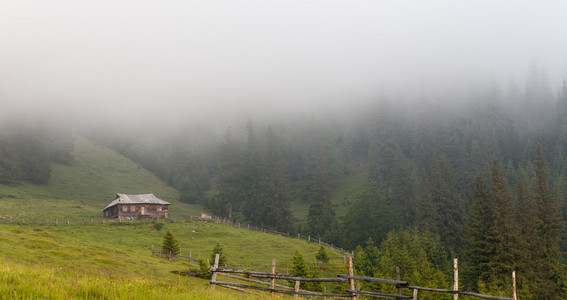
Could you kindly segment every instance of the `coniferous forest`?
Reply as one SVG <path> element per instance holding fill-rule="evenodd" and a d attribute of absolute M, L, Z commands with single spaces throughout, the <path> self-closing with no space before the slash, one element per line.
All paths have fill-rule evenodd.
<path fill-rule="evenodd" d="M 142 131 L 130 130 L 127 135 L 91 132 L 91 137 L 135 160 L 181 191 L 183 201 L 202 205 L 212 213 L 233 220 L 290 232 L 301 232 L 355 251 L 355 264 L 361 274 L 389 276 L 378 265 L 416 265 L 425 263 L 432 274 L 421 274 L 417 271 L 404 277 L 421 276 L 413 281 L 432 283 L 450 275 L 452 258 L 461 258 L 465 289 L 505 294 L 511 284 L 511 272 L 516 269 L 522 297 L 537 299 L 552 299 L 563 294 L 567 283 L 565 225 L 567 206 L 567 86 L 552 87 L 539 72 L 532 71 L 524 88 L 511 85 L 506 88 L 491 84 L 452 96 L 429 97 L 423 94 L 405 104 L 399 99 L 383 96 L 334 111 L 326 109 L 316 113 L 256 121 L 250 118 L 229 125 L 221 132 L 192 125 L 181 126 L 163 136 L 152 136 Z M 334 194 L 350 182 L 352 192 L 341 199 Z M 400 250 L 406 255 L 405 259 L 398 257 Z"/>
<path fill-rule="evenodd" d="M 494 84 L 476 88 L 459 95 L 432 97 L 424 93 L 410 100 L 383 96 L 335 109 L 324 108 L 314 113 L 272 117 L 242 118 L 221 129 L 187 121 L 165 130 L 160 128 L 117 126 L 76 127 L 75 131 L 114 149 L 137 162 L 180 191 L 182 202 L 200 204 L 211 213 L 232 220 L 283 231 L 299 232 L 354 251 L 354 266 L 360 275 L 395 278 L 395 267 L 401 267 L 403 278 L 418 285 L 444 287 L 450 280 L 452 258 L 460 258 L 463 290 L 507 296 L 511 285 L 511 272 L 516 270 L 521 298 L 555 299 L 565 296 L 567 285 L 567 242 L 565 227 L 567 212 L 567 86 L 551 87 L 538 72 L 532 72 L 524 88 L 512 86 L 505 89 Z M 49 182 L 51 162 L 72 164 L 73 136 L 71 130 L 19 122 L 4 123 L 0 135 L 0 178 L 4 184 L 24 180 L 40 184 Z M 367 288 L 385 292 L 391 287 L 370 284 Z"/>

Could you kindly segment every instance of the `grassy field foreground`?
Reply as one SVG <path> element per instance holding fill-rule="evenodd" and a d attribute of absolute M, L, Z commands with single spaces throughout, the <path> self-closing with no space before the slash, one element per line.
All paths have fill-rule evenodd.
<path fill-rule="evenodd" d="M 0 298 L 5 299 L 186 299 L 238 299 L 254 297 L 246 294 L 220 288 L 212 292 L 207 281 L 197 278 L 177 275 L 172 272 L 194 269 L 198 267 L 185 262 L 172 261 L 151 256 L 151 244 L 159 248 L 166 230 L 171 230 L 180 242 L 184 256 L 190 251 L 194 257 L 199 255 L 208 257 L 217 242 L 221 244 L 228 259 L 228 267 L 240 267 L 252 270 L 269 270 L 272 258 L 276 258 L 278 263 L 277 272 L 285 272 L 291 265 L 291 259 L 296 249 L 304 254 L 307 262 L 313 262 L 318 245 L 268 234 L 250 231 L 219 224 L 202 222 L 185 222 L 181 223 L 166 223 L 161 231 L 151 229 L 152 223 L 76 225 L 44 226 L 30 225 L 0 224 L 0 247 L 2 251 L 0 271 Z M 341 265 L 343 259 L 340 253 L 329 251 L 332 261 Z M 334 273 L 337 264 L 329 263 L 326 273 Z"/>

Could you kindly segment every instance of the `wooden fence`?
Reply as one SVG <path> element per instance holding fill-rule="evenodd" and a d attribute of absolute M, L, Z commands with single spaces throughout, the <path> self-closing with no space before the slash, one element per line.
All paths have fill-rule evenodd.
<path fill-rule="evenodd" d="M 299 295 L 306 296 L 331 297 L 335 298 L 358 299 L 359 296 L 366 296 L 384 299 L 410 299 L 417 300 L 419 291 L 424 291 L 438 293 L 454 294 L 454 299 L 458 299 L 458 295 L 465 295 L 484 299 L 501 300 L 517 300 L 515 280 L 515 272 L 513 276 L 512 298 L 493 296 L 458 290 L 458 281 L 454 281 L 454 290 L 422 287 L 410 285 L 407 281 L 358 276 L 354 276 L 353 271 L 352 257 L 348 258 L 348 274 L 337 274 L 337 277 L 327 278 L 308 278 L 296 277 L 284 274 L 280 274 L 275 271 L 276 267 L 276 262 L 274 258 L 272 261 L 272 268 L 271 272 L 262 272 L 242 270 L 237 270 L 218 267 L 219 255 L 216 254 L 214 265 L 211 269 L 212 274 L 211 287 L 214 290 L 216 285 L 245 291 L 250 289 L 263 291 L 267 291 L 271 293 L 293 294 L 296 300 Z M 301 282 L 330 282 L 347 283 L 349 287 L 342 293 L 322 293 L 299 289 Z M 360 285 L 355 281 L 363 281 L 394 285 L 398 290 L 397 294 L 382 293 L 378 292 L 361 290 Z M 222 276 L 247 282 L 264 285 L 269 287 L 234 282 L 218 281 L 217 276 Z M 295 286 L 294 288 L 283 285 L 276 284 L 275 279 L 282 280 L 295 281 Z M 407 289 L 412 290 L 411 295 L 403 295 L 402 290 Z M 458 269 L 455 267 L 455 279 L 458 279 Z M 231 274 L 240 274 L 244 276 L 235 276 Z M 268 282 L 256 279 L 270 280 Z"/>

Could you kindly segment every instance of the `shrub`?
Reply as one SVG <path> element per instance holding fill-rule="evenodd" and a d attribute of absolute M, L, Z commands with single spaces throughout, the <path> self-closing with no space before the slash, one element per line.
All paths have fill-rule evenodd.
<path fill-rule="evenodd" d="M 198 257 L 199 268 L 199 272 L 197 275 L 197 277 L 210 280 L 212 278 L 212 274 L 210 273 L 209 272 L 210 268 L 206 261 L 204 257 Z"/>
<path fill-rule="evenodd" d="M 154 222 L 152 226 L 152 228 L 158 231 L 159 231 L 164 227 L 164 223 L 158 222 Z"/>

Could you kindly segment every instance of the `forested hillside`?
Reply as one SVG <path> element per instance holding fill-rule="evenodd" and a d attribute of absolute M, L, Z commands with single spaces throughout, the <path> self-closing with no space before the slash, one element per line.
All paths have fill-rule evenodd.
<path fill-rule="evenodd" d="M 182 126 L 160 136 L 139 130 L 129 130 L 127 135 L 117 133 L 111 136 L 101 131 L 91 133 L 92 137 L 140 163 L 181 191 L 183 202 L 204 204 L 213 213 L 231 219 L 284 230 L 293 229 L 316 236 L 351 249 L 365 245 L 369 238 L 380 244 L 393 229 L 417 227 L 438 237 L 448 256 L 463 256 L 492 261 L 503 259 L 501 268 L 479 271 L 469 282 L 476 289 L 491 277 L 520 267 L 519 259 L 529 247 L 524 245 L 508 258 L 498 258 L 499 251 L 509 251 L 504 241 L 478 234 L 478 218 L 488 218 L 493 225 L 482 224 L 493 230 L 511 233 L 510 229 L 497 226 L 518 226 L 526 231 L 529 214 L 539 226 L 532 229 L 546 236 L 544 258 L 557 263 L 560 256 L 557 248 L 564 229 L 566 195 L 567 191 L 565 151 L 567 144 L 567 86 L 551 87 L 540 71 L 532 70 L 525 86 L 520 89 L 512 84 L 505 88 L 490 84 L 457 94 L 432 97 L 424 93 L 416 99 L 399 99 L 382 96 L 335 110 L 325 108 L 314 114 L 298 114 L 268 121 L 264 116 L 257 122 L 252 118 L 231 124 L 222 132 L 193 125 Z M 473 254 L 481 248 L 479 239 L 498 249 L 482 258 L 475 258 Z M 366 178 L 364 183 L 358 181 L 345 188 L 345 183 L 362 176 Z M 514 244 L 527 233 L 514 232 Z M 548 278 L 556 283 L 560 272 L 556 270 Z M 479 204 L 478 194 L 486 195 L 486 202 Z M 301 207 L 308 212 L 298 213 L 291 207 Z M 342 199 L 333 198 L 334 193 L 344 194 Z M 345 190 L 353 188 L 357 191 L 345 194 Z"/>

